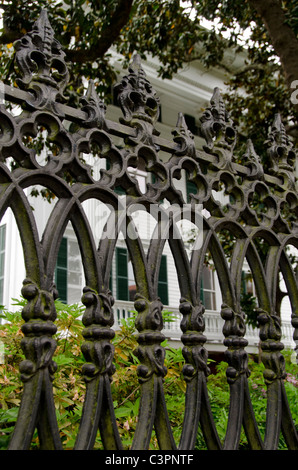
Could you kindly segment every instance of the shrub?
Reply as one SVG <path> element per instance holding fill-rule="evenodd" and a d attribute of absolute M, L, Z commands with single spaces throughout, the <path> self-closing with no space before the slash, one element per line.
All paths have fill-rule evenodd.
<path fill-rule="evenodd" d="M 78 304 L 68 306 L 56 300 L 56 306 L 58 317 L 56 323 L 58 329 L 56 336 L 58 346 L 54 358 L 58 366 L 53 384 L 56 413 L 62 441 L 64 449 L 73 449 L 78 430 L 85 394 L 85 384 L 81 372 L 84 359 L 81 350 L 83 325 L 80 321 L 85 307 Z M 136 372 L 139 361 L 134 352 L 137 346 L 133 317 L 123 321 L 121 326 L 114 339 L 116 372 L 113 376 L 112 391 L 117 424 L 124 448 L 130 448 L 136 427 L 140 396 L 140 387 Z M 5 361 L 0 367 L 0 449 L 7 448 L 16 420 L 21 399 L 22 383 L 19 377 L 19 364 L 24 358 L 20 345 L 23 335 L 21 331 L 22 320 L 21 310 L 14 313 L 3 309 L 1 316 L 5 322 L 0 325 L 0 340 L 5 348 Z M 186 387 L 182 372 L 184 361 L 181 348 L 171 348 L 165 340 L 164 345 L 166 352 L 165 364 L 168 370 L 164 383 L 165 395 L 169 417 L 175 439 L 178 444 L 182 428 Z M 210 375 L 207 383 L 211 407 L 219 436 L 223 443 L 227 427 L 229 406 L 229 387 L 226 380 L 226 362 L 217 365 L 216 374 Z M 251 372 L 249 383 L 253 407 L 262 438 L 264 437 L 266 417 L 266 389 L 263 378 L 263 365 L 256 362 L 251 358 L 249 365 Z M 297 423 L 298 413 L 297 390 L 298 385 L 297 376 L 298 366 L 292 362 L 290 354 L 285 352 L 287 375 L 285 383 L 293 418 Z M 199 429 L 196 447 L 202 449 L 206 448 L 202 434 Z M 240 448 L 247 448 L 247 441 L 243 431 L 241 437 Z M 157 447 L 157 439 L 153 433 L 150 445 L 153 449 Z M 98 432 L 95 448 L 102 448 L 100 436 Z M 23 299 L 14 303 L 21 308 L 25 303 Z M 33 441 L 32 447 L 38 446 L 37 434 Z M 166 312 L 166 322 L 171 320 L 170 312 Z M 281 437 L 280 448 L 285 448 L 285 443 Z"/>

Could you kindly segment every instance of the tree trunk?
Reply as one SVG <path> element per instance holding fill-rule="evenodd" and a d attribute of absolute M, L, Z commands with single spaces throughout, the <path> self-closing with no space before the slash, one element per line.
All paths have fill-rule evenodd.
<path fill-rule="evenodd" d="M 293 30 L 286 22 L 286 16 L 284 11 L 281 6 L 281 1 L 277 0 L 248 0 L 251 7 L 257 11 L 265 25 L 272 42 L 275 52 L 279 56 L 284 73 L 286 83 L 289 89 L 294 91 L 291 87 L 293 81 L 298 80 L 298 40 Z M 298 113 L 298 104 L 293 103 L 297 111 Z"/>

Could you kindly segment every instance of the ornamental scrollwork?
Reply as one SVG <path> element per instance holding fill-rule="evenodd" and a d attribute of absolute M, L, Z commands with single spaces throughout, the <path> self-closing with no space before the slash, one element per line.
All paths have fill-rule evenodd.
<path fill-rule="evenodd" d="M 25 279 L 23 283 L 22 293 L 23 297 L 27 300 L 27 304 L 23 307 L 22 316 L 25 322 L 21 327 L 24 337 L 21 341 L 21 346 L 26 358 L 20 365 L 21 379 L 25 382 L 29 381 L 39 370 L 47 368 L 52 376 L 57 368 L 56 364 L 52 361 L 52 358 L 57 346 L 56 341 L 53 337 L 57 330 L 57 328 L 53 322 L 56 320 L 57 315 L 54 301 L 57 296 L 57 291 L 54 285 L 51 292 L 40 289 L 35 282 L 29 279 Z"/>
<path fill-rule="evenodd" d="M 86 307 L 82 322 L 85 327 L 82 333 L 84 340 L 82 345 L 82 349 L 86 362 L 83 367 L 82 371 L 86 381 L 90 381 L 100 374 L 107 374 L 110 378 L 115 371 L 115 367 L 113 363 L 114 351 L 114 347 L 110 341 L 115 337 L 115 332 L 110 328 L 114 322 L 113 312 L 112 308 L 114 301 L 110 291 L 104 292 L 97 294 L 94 290 L 89 287 L 85 287 L 82 298 L 82 302 Z"/>
<path fill-rule="evenodd" d="M 16 62 L 20 76 L 17 80 L 19 87 L 31 92 L 33 96 L 27 103 L 36 108 L 47 108 L 58 114 L 56 102 L 65 100 L 63 93 L 69 79 L 69 74 L 64 53 L 60 44 L 54 37 L 54 32 L 48 18 L 47 10 L 42 10 L 40 16 L 33 26 L 32 31 L 25 35 L 14 44 L 16 52 L 15 57 Z"/>
<path fill-rule="evenodd" d="M 244 374 L 249 377 L 250 373 L 248 366 L 248 355 L 244 348 L 248 345 L 248 340 L 244 337 L 246 329 L 243 312 L 237 313 L 229 306 L 223 303 L 221 310 L 221 316 L 225 321 L 223 329 L 223 333 L 225 337 L 224 342 L 228 349 L 224 352 L 229 366 L 226 372 L 228 383 L 233 384 L 240 375 Z"/>
<path fill-rule="evenodd" d="M 155 374 L 159 377 L 163 378 L 166 374 L 167 370 L 164 364 L 165 354 L 164 348 L 160 345 L 163 340 L 164 342 L 165 337 L 161 332 L 163 326 L 162 311 L 162 302 L 157 298 L 156 300 L 150 301 L 141 295 L 136 293 L 135 303 L 134 301 L 135 308 L 138 313 L 135 323 L 135 325 L 138 331 L 137 340 L 139 344 L 135 352 L 141 363 L 137 369 L 138 376 L 141 383 L 147 381 Z"/>
<path fill-rule="evenodd" d="M 209 152 L 211 151 L 216 147 L 221 147 L 230 151 L 232 151 L 236 143 L 236 138 L 237 134 L 233 123 L 225 106 L 225 104 L 218 87 L 216 87 L 211 98 L 209 107 L 207 107 L 200 119 L 201 124 L 200 127 L 200 133 L 206 142 L 205 150 Z"/>
<path fill-rule="evenodd" d="M 199 371 L 203 371 L 206 376 L 210 375 L 210 370 L 207 365 L 208 353 L 204 346 L 207 338 L 203 333 L 205 329 L 205 324 L 203 316 L 205 309 L 202 303 L 200 301 L 199 305 L 194 306 L 184 298 L 181 298 L 179 310 L 183 316 L 180 326 L 183 333 L 181 337 L 181 340 L 184 346 L 182 351 L 186 362 L 183 368 L 183 372 L 186 382 L 190 381 L 197 375 Z"/>

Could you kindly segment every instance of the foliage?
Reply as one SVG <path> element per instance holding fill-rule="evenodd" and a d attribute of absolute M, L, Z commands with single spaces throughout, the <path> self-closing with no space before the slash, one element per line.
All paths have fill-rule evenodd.
<path fill-rule="evenodd" d="M 251 327 L 255 328 L 258 326 L 258 322 L 257 318 L 258 314 L 257 309 L 257 301 L 255 297 L 250 293 L 246 293 L 244 291 L 241 295 L 240 301 L 241 303 L 241 307 L 246 316 L 247 322 L 247 324 L 253 326 Z"/>
<path fill-rule="evenodd" d="M 56 413 L 64 449 L 72 449 L 76 439 L 85 393 L 85 384 L 81 374 L 81 368 L 84 362 L 80 347 L 83 342 L 81 317 L 83 310 L 82 305 L 66 305 L 56 301 L 58 331 L 56 337 L 58 344 L 54 359 L 58 366 L 53 385 Z M 137 346 L 133 316 L 123 321 L 114 339 L 116 372 L 113 377 L 112 388 L 115 412 L 119 431 L 124 447 L 129 449 L 136 428 L 140 396 L 140 386 L 137 379 L 136 369 L 139 362 L 133 351 Z M 20 346 L 20 342 L 23 336 L 20 328 L 23 322 L 20 311 L 12 313 L 3 309 L 1 317 L 5 321 L 0 326 L 0 339 L 5 348 L 5 362 L 0 365 L 0 449 L 6 449 L 17 417 L 22 391 L 18 370 L 19 363 L 24 359 Z M 165 364 L 168 370 L 164 383 L 165 397 L 175 440 L 178 444 L 181 433 L 184 411 L 184 403 L 186 387 L 182 372 L 184 361 L 181 348 L 170 348 L 166 341 L 162 344 L 166 351 Z M 207 383 L 211 407 L 220 439 L 224 440 L 228 420 L 229 406 L 229 389 L 226 379 L 227 363 L 221 362 L 217 367 L 217 373 L 209 376 Z M 256 418 L 262 436 L 264 437 L 266 412 L 266 389 L 262 374 L 264 366 L 255 362 L 251 359 L 249 365 L 251 372 L 249 380 L 251 397 Z M 298 415 L 297 389 L 298 385 L 297 375 L 298 367 L 291 360 L 290 354 L 285 353 L 288 374 L 285 385 L 293 418 L 297 423 Z M 206 447 L 201 431 L 199 429 L 196 447 L 202 449 Z M 157 448 L 157 440 L 153 432 L 150 446 L 153 449 Z M 246 436 L 242 433 L 240 447 L 247 448 Z M 98 433 L 95 448 L 102 448 L 101 440 Z M 14 303 L 21 308 L 25 304 L 23 299 Z M 38 446 L 38 439 L 36 434 L 32 447 Z M 281 438 L 280 448 L 284 448 L 285 444 Z M 170 312 L 166 312 L 166 319 L 170 319 Z"/>
<path fill-rule="evenodd" d="M 268 127 L 272 124 L 274 115 L 278 110 L 282 115 L 288 131 L 295 141 L 297 137 L 297 112 L 290 98 L 291 92 L 286 81 L 278 52 L 273 47 L 273 40 L 261 15 L 256 13 L 253 1 L 217 0 L 188 1 L 170 0 L 157 1 L 125 0 L 112 1 L 84 0 L 76 1 L 42 0 L 35 2 L 24 0 L 7 0 L 0 5 L 3 12 L 3 26 L 0 37 L 0 79 L 7 83 L 13 84 L 16 77 L 13 64 L 14 50 L 14 41 L 30 31 L 42 8 L 47 8 L 56 37 L 65 49 L 66 57 L 73 62 L 70 71 L 70 83 L 66 91 L 70 105 L 83 96 L 83 79 L 94 79 L 98 93 L 108 102 L 112 100 L 111 86 L 116 80 L 116 65 L 111 59 L 111 47 L 122 55 L 122 67 L 127 65 L 134 51 L 138 51 L 143 59 L 150 55 L 158 58 L 160 63 L 159 73 L 161 77 L 170 79 L 186 64 L 194 60 L 200 61 L 205 68 L 218 67 L 226 69 L 228 89 L 225 98 L 233 120 L 239 131 L 238 142 L 235 151 L 238 162 L 243 162 L 246 154 L 247 137 L 251 137 L 256 151 L 262 159 L 266 170 L 267 151 L 264 143 L 267 138 Z M 297 39 L 297 0 L 286 0 L 278 3 L 289 27 Z M 227 232 L 222 234 L 223 248 L 229 257 L 234 243 L 233 236 Z M 28 138 L 39 154 L 43 151 L 43 129 L 36 139 Z M 39 190 L 33 188 L 31 195 L 41 194 L 50 202 L 55 196 L 46 188 Z M 229 63 L 240 59 L 241 64 L 234 66 Z M 264 251 L 268 248 L 264 241 L 260 245 Z M 261 201 L 255 200 L 256 204 L 262 210 Z M 206 19 L 210 23 L 208 28 L 204 27 Z M 296 217 L 292 211 L 287 217 Z M 291 62 L 298 56 L 293 54 Z M 50 151 L 55 154 L 55 147 Z"/>
<path fill-rule="evenodd" d="M 11 0 L 2 5 L 4 22 L 2 33 L 2 58 L 1 75 L 4 80 L 11 80 L 13 76 L 12 63 L 12 53 L 14 41 L 23 34 L 31 30 L 33 23 L 39 15 L 40 9 L 46 7 L 57 38 L 65 49 L 69 60 L 73 62 L 71 70 L 71 85 L 68 90 L 70 99 L 75 98 L 74 94 L 81 94 L 83 90 L 81 77 L 92 78 L 96 79 L 97 91 L 106 95 L 110 93 L 110 88 L 116 77 L 113 65 L 109 62 L 110 56 L 109 47 L 112 46 L 122 54 L 125 62 L 129 60 L 136 49 L 143 57 L 149 52 L 158 57 L 163 65 L 160 72 L 163 77 L 169 77 L 180 68 L 183 62 L 184 52 L 194 45 L 194 39 L 197 35 L 198 25 L 190 20 L 188 13 L 185 9 L 179 6 L 179 0 L 156 2 L 150 2 L 123 0 L 117 2 L 109 0 L 101 2 L 94 0 L 61 2 L 54 0 L 36 2 L 17 0 Z M 176 43 L 179 36 L 179 44 Z"/>
<path fill-rule="evenodd" d="M 228 88 L 225 98 L 227 100 L 233 121 L 240 131 L 238 142 L 238 150 L 239 156 L 244 155 L 247 135 L 253 139 L 255 150 L 266 162 L 266 154 L 264 150 L 264 143 L 267 138 L 267 129 L 272 124 L 275 112 L 280 112 L 287 124 L 288 132 L 292 133 L 294 140 L 297 141 L 296 127 L 291 125 L 297 122 L 297 111 L 291 101 L 291 91 L 285 81 L 285 75 L 278 52 L 273 47 L 274 38 L 272 30 L 269 32 L 263 17 L 257 13 L 254 7 L 255 2 L 250 0 L 242 1 L 226 0 L 221 2 L 217 0 L 205 0 L 198 2 L 191 2 L 198 16 L 206 19 L 211 22 L 211 30 L 221 38 L 225 37 L 227 42 L 224 51 L 231 54 L 239 53 L 244 62 L 233 70 L 231 66 L 226 65 L 229 76 L 227 82 Z M 279 3 L 280 14 L 284 14 L 297 40 L 297 1 L 287 0 Z M 215 65 L 220 64 L 220 56 L 215 52 Z M 258 2 L 262 4 L 267 2 Z"/>
<path fill-rule="evenodd" d="M 160 63 L 159 73 L 162 78 L 170 78 L 189 62 L 199 60 L 205 68 L 220 67 L 227 71 L 228 91 L 226 95 L 234 122 L 240 129 L 238 148 L 239 160 L 244 155 L 247 136 L 253 137 L 255 150 L 266 160 L 264 149 L 268 126 L 272 124 L 275 111 L 280 112 L 293 138 L 297 139 L 297 111 L 290 98 L 292 91 L 285 79 L 285 71 L 289 61 L 280 58 L 281 52 L 274 49 L 275 40 L 274 31 L 268 31 L 267 23 L 257 9 L 255 0 L 212 0 L 190 1 L 168 0 L 158 1 L 124 0 L 112 1 L 84 0 L 76 1 L 42 0 L 35 2 L 24 0 L 8 0 L 2 3 L 3 17 L 3 26 L 0 37 L 1 52 L 0 79 L 10 83 L 16 78 L 12 63 L 15 40 L 32 29 L 32 25 L 38 16 L 41 8 L 46 7 L 57 38 L 64 48 L 68 59 L 72 61 L 70 86 L 67 91 L 70 103 L 82 96 L 83 88 L 82 77 L 94 79 L 99 93 L 107 100 L 112 99 L 111 86 L 116 78 L 116 68 L 110 59 L 111 47 L 123 56 L 122 65 L 126 66 L 135 50 L 144 58 L 149 55 L 157 57 Z M 297 37 L 297 0 L 286 0 L 277 4 L 288 28 L 289 38 L 284 37 L 284 41 L 292 39 L 292 45 Z M 241 63 L 233 65 L 236 54 Z M 297 61 L 292 54 L 290 62 Z M 261 0 L 260 7 L 265 3 Z"/>
<path fill-rule="evenodd" d="M 58 315 L 56 323 L 58 330 L 56 335 L 57 347 L 55 358 L 59 372 L 55 375 L 55 379 L 53 384 L 55 397 L 55 406 L 62 437 L 67 447 L 68 441 L 73 442 L 73 436 L 78 427 L 85 390 L 85 385 L 80 372 L 84 361 L 80 348 L 82 338 L 81 333 L 83 326 L 80 320 L 83 312 L 82 306 L 76 304 L 69 306 L 56 300 L 56 308 Z M 24 358 L 20 344 L 23 335 L 20 328 L 23 322 L 20 311 L 13 313 L 3 310 L 1 316 L 6 322 L 0 326 L 0 339 L 4 344 L 6 352 L 5 363 L 0 365 L 0 381 L 3 385 L 0 392 L 1 414 L 1 421 L 3 426 L 0 444 L 5 448 L 8 443 L 12 429 L 8 424 L 12 424 L 15 420 L 20 402 L 22 385 L 19 377 L 18 368 L 19 364 Z M 15 305 L 21 307 L 27 302 L 22 298 L 20 301 L 15 300 Z"/>

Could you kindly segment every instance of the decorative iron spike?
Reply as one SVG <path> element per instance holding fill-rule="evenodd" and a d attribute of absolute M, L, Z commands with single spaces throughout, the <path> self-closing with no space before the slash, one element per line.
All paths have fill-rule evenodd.
<path fill-rule="evenodd" d="M 251 139 L 248 139 L 246 145 L 246 151 L 244 155 L 243 154 L 244 159 L 243 164 L 251 169 L 251 172 L 249 176 L 248 174 L 248 179 L 254 178 L 252 179 L 258 178 L 259 180 L 263 179 L 264 173 L 264 169 L 259 156 L 256 152 L 253 143 Z"/>
<path fill-rule="evenodd" d="M 176 127 L 172 132 L 174 136 L 174 141 L 179 145 L 175 151 L 175 155 L 182 156 L 189 156 L 195 159 L 196 155 L 196 151 L 194 141 L 194 136 L 190 130 L 189 130 L 185 120 L 184 113 L 178 113 L 178 118 L 177 122 Z"/>
<path fill-rule="evenodd" d="M 23 36 L 21 39 L 16 41 L 14 45 L 16 53 L 15 58 L 20 76 L 17 80 L 17 83 L 20 88 L 34 91 L 36 98 L 34 106 L 45 107 L 50 103 L 55 101 L 64 99 L 63 92 L 68 82 L 69 74 L 61 44 L 54 38 L 54 32 L 48 18 L 47 9 L 41 11 L 40 16 L 33 26 L 32 31 Z"/>
<path fill-rule="evenodd" d="M 211 106 L 207 107 L 200 119 L 200 135 L 206 140 L 207 146 L 204 147 L 207 152 L 212 150 L 215 146 L 224 148 L 228 150 L 232 151 L 236 142 L 236 131 L 233 122 L 230 118 L 229 113 L 226 111 L 225 104 L 218 87 L 215 87 L 212 97 L 210 101 Z"/>
<path fill-rule="evenodd" d="M 54 32 L 48 18 L 47 10 L 43 9 L 41 12 L 40 16 L 34 24 L 33 27 L 32 33 L 36 33 L 38 37 L 40 37 L 42 41 L 40 44 L 40 48 L 49 60 L 51 60 L 52 54 L 52 44 L 54 40 Z"/>
<path fill-rule="evenodd" d="M 146 76 L 145 72 L 141 65 L 141 60 L 139 55 L 135 54 L 129 67 L 129 74 L 122 79 L 120 83 L 116 84 L 114 89 L 124 116 L 123 122 L 127 124 L 131 124 L 132 120 L 138 120 L 147 122 L 153 126 L 158 118 L 160 110 L 159 104 L 160 104 L 159 98 Z"/>
<path fill-rule="evenodd" d="M 285 128 L 282 122 L 281 115 L 277 113 L 274 118 L 272 129 L 275 133 L 277 142 L 282 146 L 285 146 L 289 144 L 289 140 L 287 135 L 285 131 Z"/>
<path fill-rule="evenodd" d="M 224 126 L 226 119 L 227 114 L 226 112 L 225 105 L 218 87 L 217 86 L 214 90 L 213 95 L 210 102 L 213 109 L 217 111 L 218 122 L 223 126 Z"/>
<path fill-rule="evenodd" d="M 133 55 L 132 61 L 129 67 L 129 71 L 133 72 L 138 73 L 140 72 L 144 77 L 146 76 L 141 64 L 141 58 L 139 54 L 137 53 Z"/>
<path fill-rule="evenodd" d="M 273 123 L 266 142 L 269 146 L 268 151 L 271 167 L 271 173 L 279 177 L 283 178 L 284 182 L 288 189 L 295 189 L 295 182 L 294 165 L 296 157 L 296 154 L 292 144 L 285 130 L 280 113 L 275 114 Z"/>
<path fill-rule="evenodd" d="M 95 85 L 93 80 L 89 80 L 88 87 L 86 94 L 80 99 L 80 103 L 83 105 L 81 109 L 87 113 L 88 117 L 84 123 L 88 127 L 98 127 L 102 129 L 105 118 L 106 106 L 99 96 L 95 89 Z"/>

